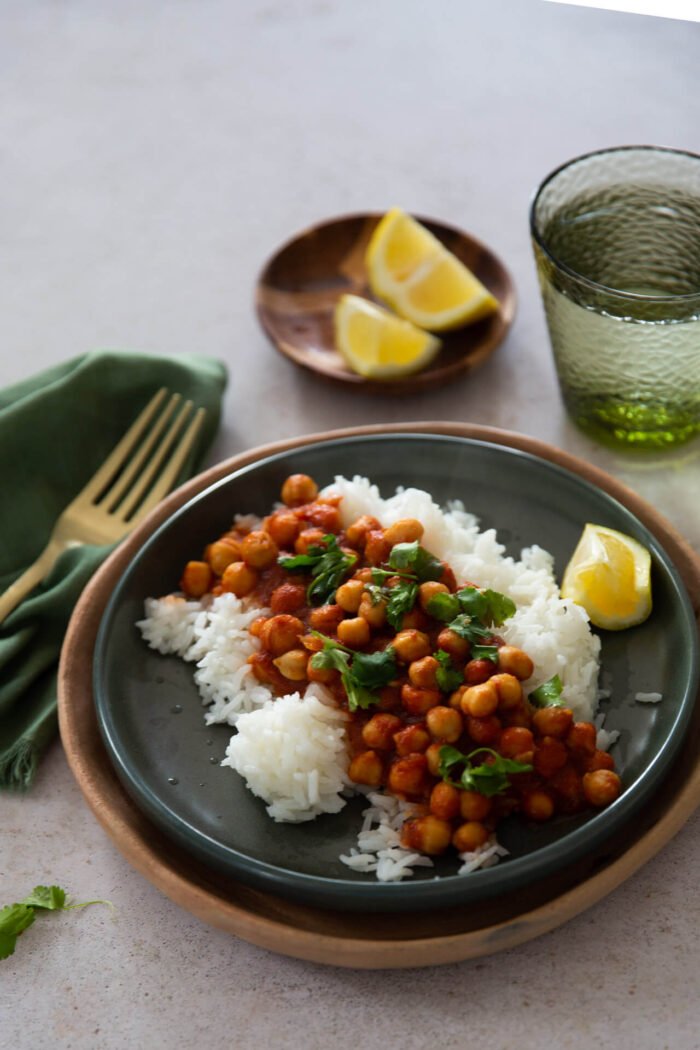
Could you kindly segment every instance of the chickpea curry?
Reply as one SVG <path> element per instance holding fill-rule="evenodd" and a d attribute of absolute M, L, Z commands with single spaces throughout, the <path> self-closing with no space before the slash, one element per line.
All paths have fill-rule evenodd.
<path fill-rule="evenodd" d="M 590 722 L 578 722 L 561 700 L 562 685 L 557 675 L 526 695 L 522 684 L 532 677 L 534 664 L 527 652 L 506 643 L 497 631 L 516 610 L 509 597 L 456 578 L 451 568 L 422 547 L 423 525 L 416 519 L 403 519 L 385 527 L 368 515 L 343 528 L 338 497 L 320 496 L 314 479 L 297 473 L 285 479 L 281 493 L 282 504 L 253 529 L 241 522 L 206 548 L 202 560 L 187 563 L 179 586 L 188 597 L 197 598 L 229 592 L 271 611 L 248 628 L 260 647 L 248 660 L 255 677 L 279 696 L 321 682 L 348 713 L 349 777 L 356 784 L 382 790 L 414 804 L 414 814 L 402 827 L 402 845 L 435 856 L 453 847 L 461 854 L 484 847 L 502 818 L 517 812 L 533 823 L 611 804 L 621 792 L 621 782 L 609 753 L 596 747 L 597 728 Z"/>

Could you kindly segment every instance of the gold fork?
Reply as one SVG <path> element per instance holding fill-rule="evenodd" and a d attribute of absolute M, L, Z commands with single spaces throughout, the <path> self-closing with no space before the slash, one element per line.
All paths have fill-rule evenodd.
<path fill-rule="evenodd" d="M 47 576 L 61 553 L 69 548 L 86 544 L 105 545 L 118 541 L 131 531 L 173 486 L 201 428 L 206 412 L 201 407 L 192 414 L 193 404 L 190 400 L 183 402 L 180 394 L 172 394 L 164 405 L 169 392 L 164 387 L 157 392 L 88 483 L 62 513 L 55 524 L 47 546 L 37 559 L 0 597 L 0 624 L 28 593 Z"/>

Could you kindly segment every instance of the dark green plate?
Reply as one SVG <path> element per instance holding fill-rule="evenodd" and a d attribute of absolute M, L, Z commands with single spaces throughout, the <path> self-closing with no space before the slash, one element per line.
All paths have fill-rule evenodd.
<path fill-rule="evenodd" d="M 173 515 L 144 545 L 118 584 L 103 617 L 94 659 L 94 692 L 100 730 L 121 781 L 136 803 L 164 832 L 197 858 L 249 885 L 318 906 L 371 911 L 436 908 L 508 893 L 570 864 L 609 841 L 659 787 L 680 746 L 692 711 L 698 683 L 698 642 L 691 605 L 677 571 L 654 537 L 625 507 L 578 476 L 530 454 L 474 440 L 438 436 L 401 434 L 347 439 L 313 444 L 257 462 L 212 486 Z M 354 798 L 340 814 L 300 825 L 274 823 L 234 771 L 219 766 L 232 730 L 226 727 L 206 727 L 190 665 L 148 649 L 134 625 L 142 616 L 144 598 L 175 590 L 183 564 L 226 528 L 236 512 L 266 513 L 278 496 L 283 479 L 292 472 L 308 472 L 323 486 L 337 474 L 370 476 L 386 497 L 402 484 L 425 488 L 439 503 L 458 498 L 480 518 L 482 528 L 493 527 L 512 555 L 534 542 L 553 553 L 559 579 L 587 520 L 636 536 L 652 552 L 654 609 L 647 623 L 625 632 L 602 634 L 602 688 L 609 690 L 606 727 L 621 732 L 614 752 L 625 789 L 619 799 L 603 812 L 532 826 L 515 817 L 499 826 L 499 838 L 511 855 L 494 868 L 458 877 L 456 859 L 442 859 L 399 884 L 379 884 L 370 876 L 353 873 L 337 859 L 354 844 L 364 803 Z M 663 702 L 653 705 L 633 701 L 636 691 L 661 691 Z"/>

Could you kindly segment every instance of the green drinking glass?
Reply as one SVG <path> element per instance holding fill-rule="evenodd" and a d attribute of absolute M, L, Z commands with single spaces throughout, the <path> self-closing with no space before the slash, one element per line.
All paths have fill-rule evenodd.
<path fill-rule="evenodd" d="M 585 431 L 608 445 L 654 449 L 676 446 L 700 433 L 700 156 L 664 147 L 630 146 L 598 151 L 576 158 L 551 173 L 538 188 L 530 212 L 532 242 L 561 393 L 569 415 Z"/>

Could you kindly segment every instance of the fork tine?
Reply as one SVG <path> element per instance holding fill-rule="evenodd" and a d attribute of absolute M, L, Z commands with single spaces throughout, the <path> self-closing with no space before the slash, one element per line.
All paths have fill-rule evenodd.
<path fill-rule="evenodd" d="M 137 452 L 119 476 L 116 481 L 99 501 L 97 505 L 109 513 L 117 506 L 122 497 L 129 489 L 133 480 L 147 460 L 182 398 L 179 393 L 173 394 L 145 440 L 139 447 Z"/>
<path fill-rule="evenodd" d="M 193 402 L 188 400 L 183 405 L 156 449 L 150 462 L 128 494 L 124 496 L 120 504 L 112 512 L 123 521 L 131 520 L 142 501 L 150 506 L 155 505 L 159 497 L 155 501 L 151 501 L 150 487 L 154 484 L 159 485 L 161 472 L 168 469 L 171 455 L 179 449 L 180 433 L 193 407 Z M 178 445 L 174 445 L 177 437 Z M 143 500 L 146 495 L 148 500 Z"/>
<path fill-rule="evenodd" d="M 133 448 L 140 439 L 159 408 L 168 391 L 164 386 L 156 393 L 112 451 L 108 457 L 80 493 L 78 498 L 95 499 L 123 465 Z"/>
<path fill-rule="evenodd" d="M 188 455 L 194 446 L 207 412 L 204 408 L 199 408 L 190 422 L 155 484 L 142 504 L 134 514 L 133 521 L 138 521 L 146 515 L 172 488 Z"/>

